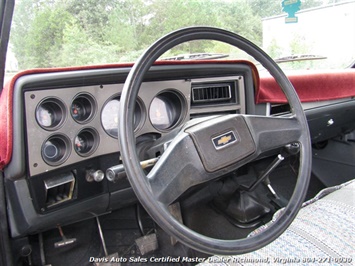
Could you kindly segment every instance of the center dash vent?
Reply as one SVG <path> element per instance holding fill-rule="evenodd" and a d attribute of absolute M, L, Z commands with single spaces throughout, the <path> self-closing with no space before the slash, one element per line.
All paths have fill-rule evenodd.
<path fill-rule="evenodd" d="M 226 82 L 224 83 L 217 83 L 193 84 L 192 89 L 192 98 L 191 96 L 192 105 L 208 105 L 216 103 L 220 104 L 229 103 L 236 103 L 235 82 Z"/>
<path fill-rule="evenodd" d="M 232 95 L 231 94 L 231 87 L 230 85 L 226 85 L 220 84 L 222 85 L 214 85 L 197 87 L 193 87 L 192 90 L 192 99 L 194 103 L 203 102 L 207 102 L 222 101 L 231 99 Z"/>

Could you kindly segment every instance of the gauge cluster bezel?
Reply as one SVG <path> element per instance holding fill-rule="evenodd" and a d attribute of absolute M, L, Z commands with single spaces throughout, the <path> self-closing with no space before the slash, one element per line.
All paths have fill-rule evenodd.
<path fill-rule="evenodd" d="M 27 139 L 28 165 L 30 176 L 38 175 L 61 167 L 80 162 L 84 159 L 119 152 L 119 147 L 117 136 L 109 132 L 103 122 L 103 113 L 108 104 L 115 99 L 119 100 L 123 87 L 123 83 L 118 84 L 98 85 L 75 87 L 29 90 L 24 92 L 26 125 L 27 131 L 26 135 Z M 136 137 L 147 134 L 157 134 L 162 137 L 170 132 L 183 125 L 191 118 L 214 114 L 230 112 L 245 113 L 245 93 L 243 76 L 237 76 L 207 78 L 170 80 L 143 82 L 138 95 L 136 116 L 135 133 Z M 238 100 L 235 104 L 210 106 L 191 106 L 191 85 L 212 81 L 221 81 L 236 82 Z M 66 144 L 64 156 L 54 161 L 43 154 L 45 143 L 53 135 L 63 136 Z M 80 143 L 86 141 L 91 148 L 82 152 L 78 151 Z M 50 115 L 52 113 L 59 116 L 52 121 Z M 162 125 L 158 124 L 159 119 L 167 119 Z M 55 111 L 48 110 L 53 106 L 57 106 Z M 39 114 L 43 115 L 41 124 L 39 120 Z M 40 108 L 44 107 L 44 113 L 40 114 Z M 162 106 L 155 106 L 157 102 L 161 102 Z M 73 115 L 74 109 L 79 115 Z M 117 105 L 113 110 L 118 111 Z"/>
<path fill-rule="evenodd" d="M 119 152 L 119 147 L 117 138 L 107 133 L 102 124 L 102 111 L 109 101 L 120 96 L 123 88 L 123 84 L 113 84 L 103 85 L 49 89 L 33 90 L 24 92 L 26 125 L 27 130 L 26 134 L 27 142 L 28 164 L 30 176 L 41 174 L 55 169 L 75 163 L 80 162 L 85 158 L 91 158 L 102 155 Z M 167 134 L 172 130 L 190 119 L 189 114 L 190 109 L 191 85 L 191 80 L 180 79 L 182 80 L 154 81 L 142 83 L 138 97 L 137 106 L 138 106 L 137 117 L 138 121 L 135 127 L 135 133 L 137 136 L 150 133 L 158 133 L 161 135 Z M 162 130 L 153 125 L 148 116 L 149 107 L 156 96 L 162 94 L 167 98 L 169 94 L 173 98 L 178 98 L 181 105 L 181 112 L 178 118 L 171 127 Z M 44 127 L 38 121 L 36 114 L 38 106 L 47 101 L 63 102 L 63 116 L 60 122 L 53 129 Z M 43 150 L 44 144 L 53 134 L 60 135 L 69 140 L 64 157 L 54 162 L 43 157 Z M 93 147 L 89 151 L 81 153 L 76 150 L 75 140 L 83 130 L 88 130 L 93 133 L 93 139 L 91 140 Z M 87 115 L 81 119 L 77 119 L 72 113 L 73 104 L 77 103 L 78 99 L 84 99 L 81 103 L 86 109 Z"/>

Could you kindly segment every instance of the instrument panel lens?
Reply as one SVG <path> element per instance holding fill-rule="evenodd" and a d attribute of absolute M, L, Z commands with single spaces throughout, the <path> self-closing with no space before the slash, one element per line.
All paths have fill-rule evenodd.
<path fill-rule="evenodd" d="M 88 128 L 83 130 L 75 137 L 74 142 L 74 149 L 78 155 L 83 156 L 88 156 L 92 154 L 96 149 L 98 146 L 99 137 L 97 132 L 93 129 L 92 128 Z"/>
<path fill-rule="evenodd" d="M 53 98 L 54 99 L 47 99 L 41 102 L 36 109 L 36 119 L 39 125 L 43 128 L 47 130 L 54 130 L 58 128 L 63 123 L 65 116 L 65 108 L 63 103 L 57 99 Z"/>
<path fill-rule="evenodd" d="M 74 119 L 77 120 L 83 120 L 86 116 L 86 111 L 82 104 L 83 103 L 75 102 L 72 105 L 71 109 L 71 113 Z"/>
<path fill-rule="evenodd" d="M 102 125 L 107 134 L 108 134 L 113 137 L 117 138 L 118 136 L 118 119 L 119 109 L 120 103 L 118 99 L 112 99 L 105 105 L 102 111 L 101 116 Z"/>
<path fill-rule="evenodd" d="M 91 95 L 87 94 L 79 94 L 74 100 L 71 105 L 70 112 L 72 117 L 76 122 L 80 123 L 84 123 L 89 122 L 94 115 L 95 111 L 95 106 L 96 106 L 94 98 Z"/>
<path fill-rule="evenodd" d="M 174 91 L 166 91 L 156 96 L 152 101 L 149 110 L 149 116 L 151 124 L 157 129 L 161 131 L 165 131 L 170 130 L 176 126 L 179 122 L 183 116 L 183 105 L 186 103 L 181 95 Z"/>
<path fill-rule="evenodd" d="M 119 137 L 118 136 L 118 131 L 119 121 L 118 121 L 120 105 L 120 101 L 118 97 L 107 102 L 104 107 L 101 114 L 101 119 L 102 125 L 107 134 L 115 138 Z M 134 128 L 137 129 L 142 119 L 142 112 L 141 105 L 137 101 L 135 108 L 134 115 L 133 120 L 134 118 Z"/>
<path fill-rule="evenodd" d="M 41 125 L 45 127 L 49 127 L 53 125 L 56 119 L 55 118 L 55 114 L 50 106 L 40 106 L 38 109 L 37 117 L 38 121 Z"/>
<path fill-rule="evenodd" d="M 47 141 L 45 144 L 43 152 L 46 158 L 53 160 L 54 159 L 58 157 L 59 152 L 58 147 L 59 145 L 56 143 L 51 142 L 53 141 Z"/>
<path fill-rule="evenodd" d="M 45 162 L 49 165 L 55 166 L 58 165 L 62 164 L 68 157 L 70 153 L 70 143 L 69 139 L 65 136 L 60 134 L 49 137 L 42 146 L 42 157 Z"/>
<path fill-rule="evenodd" d="M 79 153 L 85 153 L 89 151 L 92 145 L 89 140 L 88 140 L 84 134 L 79 135 L 81 136 L 76 136 L 75 139 L 74 143 L 75 142 L 74 146 L 76 151 Z"/>
<path fill-rule="evenodd" d="M 161 129 L 167 129 L 173 125 L 174 121 L 174 113 L 173 115 L 174 110 L 172 105 L 167 99 L 157 96 L 159 97 L 154 98 L 151 104 L 151 107 L 149 113 L 150 118 L 152 123 L 156 128 Z"/>

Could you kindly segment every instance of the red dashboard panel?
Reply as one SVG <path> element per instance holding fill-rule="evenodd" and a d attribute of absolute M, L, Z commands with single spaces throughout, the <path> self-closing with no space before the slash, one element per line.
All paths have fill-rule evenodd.
<path fill-rule="evenodd" d="M 288 77 L 295 88 L 302 103 L 303 102 L 311 102 L 333 100 L 355 96 L 355 69 L 348 69 L 346 70 L 338 71 L 316 72 L 307 71 L 302 73 L 292 74 L 288 75 Z M 273 78 L 268 76 L 260 78 L 260 86 L 256 96 L 256 103 L 287 103 L 286 98 L 278 84 L 277 84 Z"/>

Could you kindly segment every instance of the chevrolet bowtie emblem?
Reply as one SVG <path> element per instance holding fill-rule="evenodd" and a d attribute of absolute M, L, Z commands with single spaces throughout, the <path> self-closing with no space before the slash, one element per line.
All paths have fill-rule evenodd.
<path fill-rule="evenodd" d="M 217 150 L 221 149 L 230 145 L 237 141 L 237 139 L 233 131 L 229 131 L 229 132 L 223 134 L 216 137 L 212 138 L 212 143 L 213 141 L 214 146 Z"/>
<path fill-rule="evenodd" d="M 222 136 L 220 139 L 219 138 L 217 143 L 220 147 L 222 144 L 222 146 L 227 144 L 231 141 L 232 137 L 233 136 L 230 135 L 226 136 Z"/>

